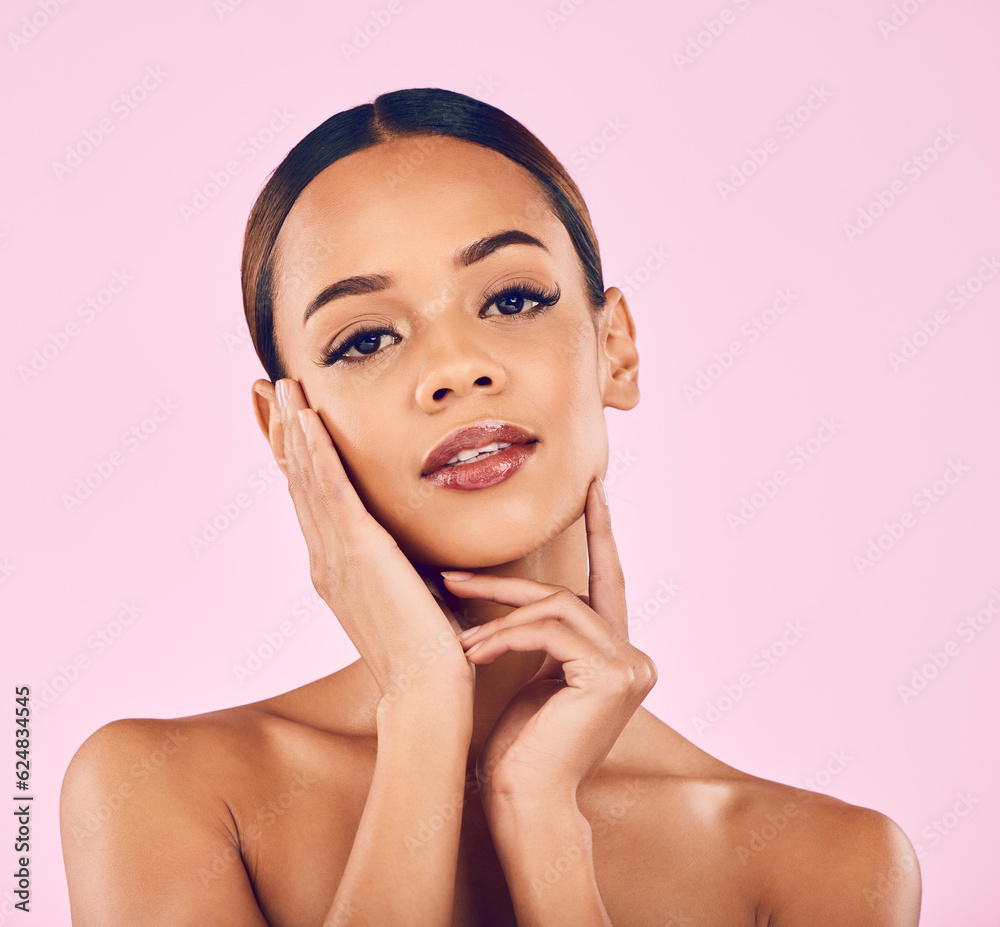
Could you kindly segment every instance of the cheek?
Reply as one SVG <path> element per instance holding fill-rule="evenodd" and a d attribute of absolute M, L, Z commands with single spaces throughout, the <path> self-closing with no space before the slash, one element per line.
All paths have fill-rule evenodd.
<path fill-rule="evenodd" d="M 570 444 L 577 453 L 586 456 L 589 448 L 606 444 L 606 427 L 596 365 L 593 355 L 593 332 L 588 328 L 586 332 L 577 335 L 575 341 L 558 344 L 527 371 L 522 380 L 520 393 L 535 409 L 539 425 L 547 430 L 552 438 L 557 434 L 562 442 Z"/>
<path fill-rule="evenodd" d="M 366 509 L 375 519 L 394 535 L 421 509 L 426 489 L 420 480 L 419 467 L 424 453 L 428 450 L 426 432 L 419 434 L 420 421 L 408 414 L 393 391 L 370 387 L 360 391 L 352 388 L 349 397 L 338 394 L 338 399 L 327 404 L 321 414 L 347 475 Z"/>

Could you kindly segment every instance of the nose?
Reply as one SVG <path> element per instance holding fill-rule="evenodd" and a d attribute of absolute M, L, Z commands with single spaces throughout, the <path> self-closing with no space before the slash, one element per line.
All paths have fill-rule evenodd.
<path fill-rule="evenodd" d="M 461 319 L 445 319 L 447 313 L 443 313 L 429 324 L 424 336 L 426 355 L 416 389 L 416 402 L 424 412 L 433 413 L 449 407 L 453 402 L 469 396 L 477 391 L 484 395 L 498 394 L 504 390 L 507 380 L 504 368 L 489 352 L 483 342 L 489 333 L 477 330 L 477 320 Z"/>

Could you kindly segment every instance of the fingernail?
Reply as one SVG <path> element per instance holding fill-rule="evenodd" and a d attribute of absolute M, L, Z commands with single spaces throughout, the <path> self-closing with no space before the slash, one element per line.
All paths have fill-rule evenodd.
<path fill-rule="evenodd" d="M 478 626 L 474 626 L 464 630 L 460 633 L 457 636 L 459 640 L 465 640 L 473 636 L 478 630 Z"/>
<path fill-rule="evenodd" d="M 298 419 L 304 433 L 308 436 L 309 430 L 309 417 L 306 409 L 300 409 L 298 412 Z"/>
<path fill-rule="evenodd" d="M 602 478 L 598 475 L 597 480 L 601 497 L 606 506 L 608 504 L 608 498 L 605 486 Z"/>
<path fill-rule="evenodd" d="M 481 641 L 473 646 L 466 652 L 466 656 L 469 656 L 482 646 L 485 641 Z"/>
<path fill-rule="evenodd" d="M 287 385 L 284 379 L 279 379 L 275 385 L 276 396 L 279 408 L 284 409 L 287 402 Z"/>
<path fill-rule="evenodd" d="M 476 574 L 465 571 L 442 571 L 440 575 L 446 580 L 457 581 L 467 580 Z"/>

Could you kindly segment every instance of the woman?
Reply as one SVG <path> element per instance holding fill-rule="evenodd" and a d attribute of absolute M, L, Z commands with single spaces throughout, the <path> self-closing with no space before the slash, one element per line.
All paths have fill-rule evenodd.
<path fill-rule="evenodd" d="M 334 116 L 301 141 L 275 171 L 252 209 L 244 246 L 243 289 L 248 322 L 269 379 L 253 383 L 255 415 L 287 482 L 309 550 L 312 581 L 360 652 L 359 661 L 294 691 L 246 706 L 183 719 L 118 721 L 97 731 L 76 754 L 64 784 L 61 823 L 75 925 L 201 924 L 613 925 L 916 925 L 921 885 L 913 850 L 897 825 L 879 813 L 747 775 L 709 756 L 640 707 L 656 678 L 655 664 L 628 641 L 625 593 L 601 477 L 609 460 L 604 408 L 632 409 L 638 401 L 635 327 L 621 291 L 603 286 L 597 244 L 579 191 L 553 156 L 520 124 L 490 105 L 445 90 L 405 90 Z M 95 823 L 95 806 L 115 808 Z"/>

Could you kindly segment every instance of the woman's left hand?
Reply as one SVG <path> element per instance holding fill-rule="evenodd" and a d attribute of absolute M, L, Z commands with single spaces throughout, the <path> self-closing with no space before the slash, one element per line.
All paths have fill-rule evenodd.
<path fill-rule="evenodd" d="M 653 661 L 628 641 L 624 579 L 611 529 L 610 510 L 602 497 L 603 487 L 593 480 L 584 506 L 590 567 L 588 596 L 578 595 L 566 587 L 522 578 L 476 574 L 465 580 L 448 580 L 448 589 L 457 596 L 485 599 L 516 607 L 509 614 L 470 630 L 462 641 L 468 659 L 475 664 L 486 664 L 509 652 L 544 652 L 546 656 L 538 672 L 511 700 L 495 724 L 480 753 L 478 767 L 484 807 L 490 818 L 509 802 L 520 808 L 547 806 L 562 800 L 575 805 L 578 787 L 595 774 L 626 725 L 656 681 L 657 671 Z"/>

